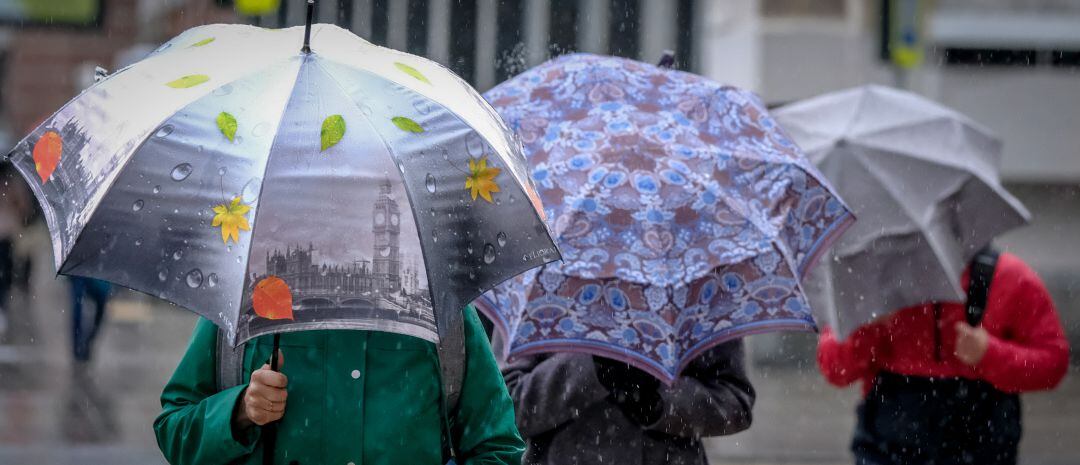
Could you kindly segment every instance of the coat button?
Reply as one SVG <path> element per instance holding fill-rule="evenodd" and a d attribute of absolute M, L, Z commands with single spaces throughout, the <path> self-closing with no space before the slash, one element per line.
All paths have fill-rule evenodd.
<path fill-rule="evenodd" d="M 351 373 L 351 377 L 354 379 L 358 379 L 359 378 L 361 374 L 359 370 L 353 370 Z"/>

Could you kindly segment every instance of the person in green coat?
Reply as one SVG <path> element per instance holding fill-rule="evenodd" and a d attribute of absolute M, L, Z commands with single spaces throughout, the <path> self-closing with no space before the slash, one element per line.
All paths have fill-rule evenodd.
<path fill-rule="evenodd" d="M 172 465 L 262 464 L 261 424 L 279 418 L 274 463 L 285 465 L 333 464 L 349 465 L 416 464 L 444 465 L 449 460 L 447 426 L 457 452 L 458 465 L 520 465 L 525 446 L 515 425 L 513 405 L 475 310 L 470 304 L 465 311 L 465 376 L 457 408 L 446 419 L 441 412 L 442 389 L 435 344 L 414 337 L 375 331 L 323 330 L 281 334 L 281 373 L 270 372 L 265 365 L 272 349 L 272 336 L 259 337 L 247 342 L 243 361 L 246 375 L 242 384 L 217 392 L 216 381 L 216 327 L 205 318 L 197 321 L 189 347 L 160 397 L 163 409 L 154 424 L 158 446 Z"/>

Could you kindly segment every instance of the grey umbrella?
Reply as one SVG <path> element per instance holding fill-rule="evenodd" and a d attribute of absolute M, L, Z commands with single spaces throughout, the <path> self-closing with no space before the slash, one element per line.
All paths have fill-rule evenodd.
<path fill-rule="evenodd" d="M 911 93 L 880 86 L 867 86 L 818 96 L 785 106 L 774 113 L 776 118 L 834 185 L 859 218 L 814 271 L 807 284 L 813 309 L 842 335 L 887 312 L 930 301 L 963 301 L 960 277 L 972 256 L 1001 233 L 1026 223 L 1029 215 L 1024 206 L 1001 186 L 998 167 L 1002 144 L 990 131 L 957 112 Z"/>

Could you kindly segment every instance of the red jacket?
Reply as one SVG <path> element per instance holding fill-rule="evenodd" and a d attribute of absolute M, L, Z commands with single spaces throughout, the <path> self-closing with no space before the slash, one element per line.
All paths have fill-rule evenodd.
<path fill-rule="evenodd" d="M 992 281 L 982 325 L 990 335 L 989 346 L 983 358 L 974 368 L 962 362 L 954 354 L 956 337 L 955 322 L 965 320 L 964 305 L 959 303 L 925 304 L 900 310 L 882 319 L 860 327 L 843 341 L 838 341 L 830 329 L 826 327 L 819 340 L 818 363 L 820 371 L 831 384 L 842 387 L 862 379 L 864 394 L 868 392 L 875 377 L 881 369 L 898 374 L 932 377 L 960 377 L 985 380 L 1001 391 L 1013 393 L 1054 388 L 1063 379 L 1068 367 L 1069 347 L 1052 300 L 1038 276 L 1020 259 L 1010 254 L 1002 253 Z M 968 279 L 966 271 L 962 281 L 966 290 Z"/>

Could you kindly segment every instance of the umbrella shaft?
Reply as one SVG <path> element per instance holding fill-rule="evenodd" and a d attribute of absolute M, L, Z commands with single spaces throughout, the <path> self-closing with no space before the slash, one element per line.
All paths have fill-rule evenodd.
<path fill-rule="evenodd" d="M 314 13 L 314 8 L 315 4 L 314 0 L 308 0 L 307 2 L 306 21 L 304 39 L 304 43 L 302 49 L 302 53 L 311 53 L 310 42 L 310 37 L 311 29 Z"/>
<path fill-rule="evenodd" d="M 264 435 L 264 442 L 263 461 L 264 465 L 272 465 L 273 461 L 274 451 L 276 443 L 276 434 L 277 432 L 276 423 L 271 423 L 264 426 L 263 437 Z M 278 371 L 278 357 L 280 338 L 280 333 L 273 334 L 273 343 L 272 352 L 270 360 L 270 367 L 272 371 Z"/>

